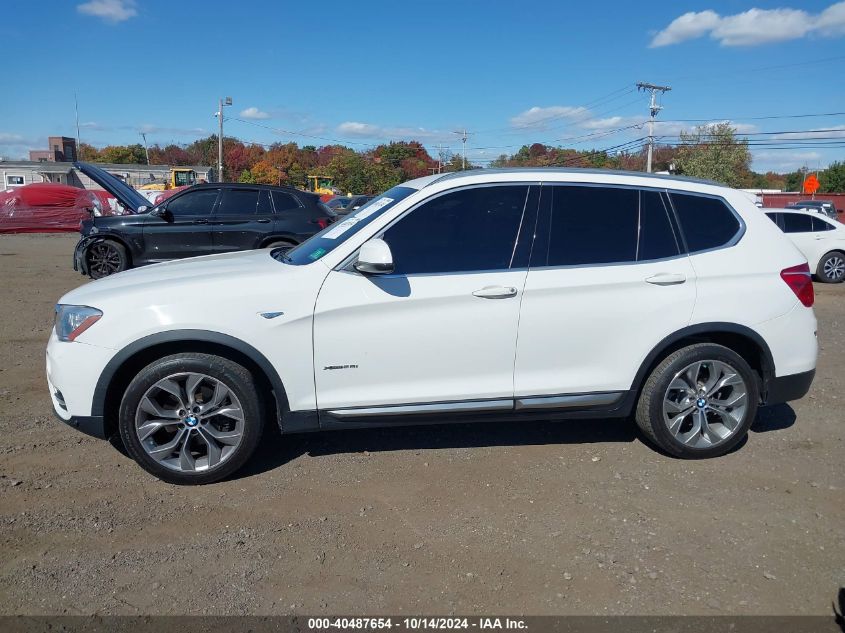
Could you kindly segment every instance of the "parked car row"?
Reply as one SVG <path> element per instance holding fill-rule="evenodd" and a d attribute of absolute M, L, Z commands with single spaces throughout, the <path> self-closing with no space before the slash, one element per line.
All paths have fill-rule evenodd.
<path fill-rule="evenodd" d="M 841 283 L 845 278 L 845 225 L 818 212 L 804 209 L 787 207 L 782 209 L 766 208 L 765 212 L 790 239 L 806 258 L 810 267 L 819 281 L 827 283 Z"/>
<path fill-rule="evenodd" d="M 96 279 L 138 266 L 187 257 L 261 248 L 290 249 L 329 225 L 337 217 L 316 195 L 293 188 L 234 183 L 199 184 L 178 192 L 155 206 L 133 188 L 101 168 L 86 163 L 75 163 L 77 168 L 117 198 L 130 213 L 118 216 L 92 217 L 83 221 L 80 228 L 82 236 L 74 253 L 74 268 Z"/>
<path fill-rule="evenodd" d="M 831 201 L 813 200 L 807 200 L 803 201 L 798 201 L 788 205 L 784 208 L 790 209 L 807 210 L 826 215 L 826 216 L 835 220 L 838 219 L 838 212 L 834 205 Z"/>
<path fill-rule="evenodd" d="M 337 196 L 333 198 L 326 203 L 333 211 L 339 215 L 346 215 L 357 210 L 374 198 L 374 196 L 362 195 L 356 196 Z"/>
<path fill-rule="evenodd" d="M 283 433 L 412 424 L 577 418 L 599 424 L 606 418 L 633 416 L 647 439 L 669 454 L 683 458 L 717 457 L 730 451 L 745 439 L 759 406 L 802 398 L 812 385 L 818 352 L 813 287 L 806 259 L 743 193 L 705 181 L 597 170 L 480 170 L 425 177 L 399 185 L 285 253 L 282 248 L 216 255 L 138 269 L 82 286 L 60 298 L 46 359 L 49 391 L 58 418 L 99 438 L 119 433 L 130 455 L 149 473 L 176 484 L 215 482 L 240 468 L 258 447 L 265 419 L 278 423 Z M 134 233 L 146 241 L 145 229 L 179 220 L 175 195 L 164 210 L 146 216 Z M 212 220 L 232 189 L 219 186 L 187 190 L 213 200 Z M 247 189 L 274 209 L 275 187 Z M 307 207 L 306 223 L 320 219 L 315 205 Z"/>

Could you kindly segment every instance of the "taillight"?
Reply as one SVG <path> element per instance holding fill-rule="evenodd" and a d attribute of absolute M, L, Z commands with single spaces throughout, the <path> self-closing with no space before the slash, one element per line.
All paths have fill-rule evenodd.
<path fill-rule="evenodd" d="M 319 226 L 321 230 L 326 228 L 330 223 L 332 221 L 328 218 L 319 218 L 313 221 Z"/>
<path fill-rule="evenodd" d="M 787 268 L 781 271 L 780 276 L 794 293 L 804 306 L 808 307 L 812 307 L 814 303 L 814 292 L 810 269 L 807 263 L 802 264 Z"/>

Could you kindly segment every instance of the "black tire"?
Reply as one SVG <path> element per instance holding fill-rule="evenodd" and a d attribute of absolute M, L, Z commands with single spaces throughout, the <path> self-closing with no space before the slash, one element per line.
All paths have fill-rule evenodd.
<path fill-rule="evenodd" d="M 264 248 L 270 248 L 274 249 L 279 248 L 284 252 L 288 251 L 297 245 L 291 242 L 278 240 L 279 241 L 273 241 L 267 244 Z"/>
<path fill-rule="evenodd" d="M 121 244 L 112 240 L 105 240 L 88 246 L 85 254 L 88 271 L 89 276 L 93 279 L 99 279 L 120 272 L 129 268 L 129 258 L 125 247 Z"/>
<path fill-rule="evenodd" d="M 217 356 L 198 353 L 183 353 L 160 358 L 142 369 L 130 383 L 123 396 L 119 412 L 119 427 L 120 435 L 129 454 L 143 469 L 166 482 L 181 485 L 196 485 L 216 482 L 230 475 L 243 466 L 257 448 L 263 430 L 264 416 L 263 403 L 254 383 L 254 378 L 246 368 L 230 360 Z M 175 375 L 196 372 L 223 384 L 234 397 L 227 406 L 231 408 L 236 401 L 243 418 L 239 444 L 232 448 L 216 466 L 195 470 L 176 470 L 153 458 L 143 446 L 136 430 L 136 419 L 142 399 L 159 381 Z M 186 428 L 186 419 L 174 421 L 174 427 L 181 427 L 194 447 L 202 448 L 202 431 L 208 429 L 208 424 L 217 424 L 214 416 L 204 419 L 199 414 L 192 421 L 194 428 Z M 177 428 L 164 427 L 163 432 L 179 433 Z M 220 429 L 215 426 L 215 431 L 221 433 Z"/>
<path fill-rule="evenodd" d="M 823 256 L 819 262 L 816 272 L 816 275 L 819 281 L 825 283 L 842 283 L 845 279 L 845 253 L 838 251 L 831 251 Z"/>
<path fill-rule="evenodd" d="M 727 347 L 709 343 L 703 343 L 685 347 L 669 355 L 652 371 L 642 389 L 636 409 L 635 419 L 641 430 L 650 441 L 671 455 L 686 459 L 700 459 L 720 456 L 729 452 L 744 439 L 755 418 L 759 399 L 758 378 L 743 358 Z M 705 445 L 693 446 L 683 443 L 671 431 L 664 415 L 664 398 L 668 398 L 670 385 L 678 373 L 697 362 L 703 362 L 703 376 L 711 375 L 707 368 L 707 361 L 725 364 L 742 379 L 745 392 L 744 409 L 737 407 L 727 409 L 741 416 L 734 429 L 728 431 L 717 414 L 707 407 L 715 405 L 715 396 L 729 397 L 734 387 L 727 387 L 714 393 L 714 403 L 709 403 L 706 397 L 697 396 L 690 401 L 680 402 L 681 406 L 690 407 L 692 411 L 678 428 L 680 433 L 687 424 L 687 431 L 681 435 L 689 435 L 691 443 L 697 442 Z M 697 402 L 705 400 L 700 410 L 706 421 L 714 421 L 708 428 L 723 430 L 727 434 L 724 438 L 708 446 L 707 434 L 701 433 L 699 438 L 692 430 L 696 419 Z M 717 366 L 710 364 L 710 372 Z"/>

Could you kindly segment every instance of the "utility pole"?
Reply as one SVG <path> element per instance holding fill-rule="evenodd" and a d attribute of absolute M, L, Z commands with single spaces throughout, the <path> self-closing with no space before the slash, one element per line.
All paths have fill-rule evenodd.
<path fill-rule="evenodd" d="M 150 163 L 148 147 L 145 132 L 140 132 L 140 136 L 141 135 L 144 142 L 145 153 L 146 159 L 146 164 L 149 165 Z"/>
<path fill-rule="evenodd" d="M 438 151 L 438 163 L 437 172 L 438 174 L 442 173 L 442 169 L 444 161 L 445 155 L 446 155 L 442 143 L 438 143 L 437 147 Z"/>
<path fill-rule="evenodd" d="M 75 104 L 76 126 L 76 137 L 77 143 L 76 150 L 74 158 L 76 161 L 80 160 L 79 154 L 81 149 L 80 134 L 77 93 L 75 91 L 74 96 Z"/>
<path fill-rule="evenodd" d="M 652 163 L 654 140 L 654 124 L 656 115 L 664 108 L 657 104 L 656 96 L 657 92 L 664 93 L 672 89 L 668 86 L 661 86 L 642 82 L 638 82 L 637 85 L 638 90 L 651 92 L 650 107 L 649 132 L 648 141 L 647 167 L 646 169 L 647 173 L 652 173 Z"/>
<path fill-rule="evenodd" d="M 461 139 L 463 145 L 462 160 L 462 169 L 465 170 L 466 168 L 466 144 L 468 137 L 471 133 L 470 133 L 465 129 L 461 131 L 456 131 L 452 133 L 459 135 Z"/>
<path fill-rule="evenodd" d="M 223 107 L 232 105 L 232 97 L 225 97 L 225 99 L 221 98 L 219 102 L 218 116 L 219 124 L 218 151 L 218 182 L 223 182 L 223 122 L 224 118 L 223 113 Z"/>

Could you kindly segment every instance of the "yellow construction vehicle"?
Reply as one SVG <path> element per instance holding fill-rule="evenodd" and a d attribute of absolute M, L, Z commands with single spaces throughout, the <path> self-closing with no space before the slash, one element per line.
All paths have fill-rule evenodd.
<path fill-rule="evenodd" d="M 197 183 L 197 174 L 193 169 L 187 168 L 171 168 L 168 181 L 156 181 L 140 186 L 139 190 L 156 191 L 162 191 L 184 186 L 191 186 Z"/>
<path fill-rule="evenodd" d="M 333 178 L 324 176 L 310 175 L 308 177 L 309 189 L 315 193 L 322 195 L 334 195 L 333 182 Z"/>

